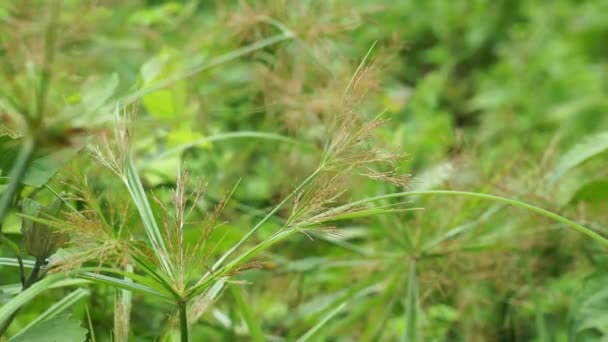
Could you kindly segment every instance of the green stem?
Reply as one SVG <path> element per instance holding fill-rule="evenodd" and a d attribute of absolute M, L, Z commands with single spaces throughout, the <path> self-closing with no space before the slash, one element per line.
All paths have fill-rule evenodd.
<path fill-rule="evenodd" d="M 181 342 L 189 342 L 188 331 L 187 312 L 187 308 L 186 301 L 179 301 L 178 303 L 180 327 L 181 337 Z"/>
<path fill-rule="evenodd" d="M 241 246 L 254 234 L 259 230 L 262 225 L 267 221 L 292 197 L 303 188 L 321 171 L 322 167 L 320 167 L 310 175 L 293 191 L 287 196 L 277 205 L 261 220 L 257 224 L 237 243 L 218 260 L 213 266 L 211 270 L 213 271 L 217 270 L 226 259 L 231 255 Z"/>
<path fill-rule="evenodd" d="M 19 310 L 17 310 L 12 313 L 11 314 L 5 321 L 0 324 L 0 338 L 2 338 L 2 337 L 10 325 L 13 321 L 17 314 L 18 314 Z"/>
<path fill-rule="evenodd" d="M 408 282 L 406 302 L 405 313 L 405 333 L 402 339 L 406 342 L 416 342 L 416 331 L 417 309 L 417 270 L 416 272 L 417 265 L 417 261 L 414 259 L 412 259 L 410 264 Z"/>
<path fill-rule="evenodd" d="M 9 174 L 10 181 L 8 187 L 5 191 L 4 194 L 0 200 L 0 224 L 2 223 L 12 201 L 14 194 L 18 189 L 19 185 L 25 174 L 28 163 L 33 154 L 35 145 L 34 140 L 30 138 L 26 138 L 25 141 Z M 0 234 L 1 232 L 1 224 L 0 226 Z"/>
<path fill-rule="evenodd" d="M 397 197 L 410 196 L 447 195 L 445 196 L 461 196 L 479 198 L 504 203 L 531 211 L 566 225 L 575 230 L 608 247 L 608 240 L 590 229 L 569 219 L 547 210 L 521 201 L 488 194 L 462 191 L 442 190 L 428 190 L 424 191 L 412 191 L 402 192 L 372 197 L 351 203 L 333 210 L 339 210 L 345 207 L 353 207 L 378 200 Z"/>
<path fill-rule="evenodd" d="M 430 190 L 428 191 L 414 191 L 402 192 L 372 197 L 353 202 L 333 209 L 327 212 L 329 215 L 333 211 L 338 212 L 342 212 L 346 209 L 356 207 L 368 203 L 384 199 L 407 196 L 441 195 L 462 196 L 478 198 L 500 202 L 526 209 L 564 224 L 602 244 L 608 248 L 608 240 L 586 227 L 552 212 L 520 201 L 487 194 L 461 191 L 439 190 Z M 204 277 L 189 291 L 189 295 L 195 295 L 199 293 L 211 283 L 214 279 L 218 279 L 228 274 L 244 262 L 260 252 L 283 240 L 292 234 L 297 232 L 297 230 L 285 230 L 277 233 L 268 239 L 241 255 L 225 266 L 218 270 L 219 266 L 217 263 L 211 278 Z M 240 241 L 239 245 L 257 229 L 255 228 L 245 238 Z M 262 220 L 262 224 L 268 216 Z M 275 210 L 269 214 L 270 216 Z"/>

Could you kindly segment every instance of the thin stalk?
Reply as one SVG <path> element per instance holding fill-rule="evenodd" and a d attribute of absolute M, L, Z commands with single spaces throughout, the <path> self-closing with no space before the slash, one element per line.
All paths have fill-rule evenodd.
<path fill-rule="evenodd" d="M 178 304 L 179 316 L 180 326 L 181 338 L 181 342 L 187 342 L 189 341 L 188 332 L 188 324 L 187 319 L 188 321 L 187 308 L 187 302 L 182 300 L 177 303 Z"/>
<path fill-rule="evenodd" d="M 410 264 L 408 282 L 407 295 L 405 303 L 406 304 L 405 311 L 405 333 L 403 337 L 403 342 L 415 342 L 417 338 L 416 330 L 417 310 L 417 297 L 416 260 L 413 258 Z"/>
<path fill-rule="evenodd" d="M 4 335 L 8 328 L 15 318 L 19 311 L 20 310 L 15 310 L 17 311 L 12 312 L 8 318 L 0 324 L 0 337 L 4 336 Z"/>
<path fill-rule="evenodd" d="M 343 95 L 343 99 L 345 98 L 348 93 L 353 87 L 356 81 L 357 77 L 367 61 L 376 44 L 377 44 L 377 41 L 374 41 L 374 42 L 368 50 L 366 54 L 358 66 L 351 78 L 347 86 L 344 91 Z"/>
<path fill-rule="evenodd" d="M 480 193 L 462 191 L 446 190 L 425 190 L 423 191 L 409 191 L 383 195 L 368 198 L 353 202 L 334 209 L 336 212 L 345 208 L 353 207 L 383 199 L 407 196 L 430 196 L 434 195 L 457 196 L 461 196 L 484 199 L 508 204 L 512 206 L 522 208 L 536 213 L 543 216 L 564 224 L 573 229 L 587 236 L 608 248 L 608 240 L 590 229 L 569 219 L 547 210 L 518 200 L 506 198 L 498 196 Z"/>
<path fill-rule="evenodd" d="M 319 167 L 310 175 L 293 191 L 287 196 L 277 205 L 261 220 L 257 224 L 237 243 L 218 260 L 212 267 L 211 271 L 217 270 L 226 259 L 231 255 L 241 246 L 254 234 L 259 230 L 262 225 L 267 221 L 289 200 L 298 192 L 303 188 L 321 171 L 322 167 Z"/>
<path fill-rule="evenodd" d="M 27 165 L 33 154 L 35 147 L 34 139 L 26 138 L 14 164 L 9 174 L 10 181 L 8 187 L 5 191 L 4 194 L 0 200 L 0 232 L 1 234 L 2 225 L 1 225 L 11 203 L 15 193 L 18 189 L 19 185 L 27 170 Z"/>
<path fill-rule="evenodd" d="M 36 130 L 42 121 L 43 116 L 46 106 L 46 101 L 51 79 L 52 65 L 54 61 L 57 26 L 60 8 L 60 1 L 54 1 L 51 3 L 50 18 L 45 34 L 45 46 L 44 63 L 41 70 L 41 75 L 39 89 L 37 93 L 35 116 L 33 118 L 34 127 Z"/>
<path fill-rule="evenodd" d="M 130 326 L 132 302 L 132 291 L 125 289 L 115 289 L 114 325 L 114 341 L 121 342 L 126 342 L 128 341 Z M 131 273 L 133 272 L 133 265 L 127 261 L 124 266 L 125 271 Z M 132 280 L 126 276 L 122 278 L 127 282 L 132 282 Z"/>

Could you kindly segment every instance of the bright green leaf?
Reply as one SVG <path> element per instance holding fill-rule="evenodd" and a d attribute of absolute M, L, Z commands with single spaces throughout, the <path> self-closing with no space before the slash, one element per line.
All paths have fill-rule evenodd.
<path fill-rule="evenodd" d="M 608 337 L 608 287 L 605 286 L 608 282 L 608 272 L 603 270 L 595 273 L 586 279 L 583 287 L 573 301 L 574 305 L 571 310 L 570 317 L 569 332 L 571 341 L 605 341 Z"/>
<path fill-rule="evenodd" d="M 550 181 L 555 181 L 566 173 L 588 160 L 604 152 L 608 151 L 608 132 L 603 132 L 587 137 L 573 147 L 561 157 L 554 170 Z"/>
<path fill-rule="evenodd" d="M 580 202 L 596 203 L 600 202 L 604 202 L 608 200 L 608 180 L 604 179 L 605 180 L 598 180 L 587 183 L 580 187 L 574 194 L 571 198 L 569 202 L 573 204 Z"/>
<path fill-rule="evenodd" d="M 87 111 L 91 112 L 96 110 L 105 104 L 109 98 L 113 95 L 119 83 L 119 77 L 115 72 L 114 74 L 100 78 L 86 83 L 80 96 L 81 98 L 81 102 Z"/>
<path fill-rule="evenodd" d="M 81 342 L 86 340 L 87 330 L 80 326 L 80 322 L 73 319 L 66 315 L 58 316 L 39 323 L 29 329 L 24 333 L 15 338 L 8 340 L 11 342 Z"/>
<path fill-rule="evenodd" d="M 184 114 L 186 108 L 187 84 L 185 80 L 181 80 L 172 84 L 171 86 L 152 92 L 144 96 L 142 100 L 147 111 L 152 115 L 158 118 L 165 119 L 171 119 Z M 158 83 L 165 80 L 182 69 L 182 60 L 178 52 L 167 49 L 145 64 L 141 69 L 141 73 L 145 87 L 153 86 Z"/>
<path fill-rule="evenodd" d="M 74 158 L 80 149 L 80 147 L 71 147 L 58 150 L 49 154 L 45 154 L 44 151 L 38 151 L 34 153 L 34 156 L 27 166 L 27 170 L 21 182 L 23 184 L 35 187 L 40 187 L 47 183 L 64 165 Z M 22 141 L 20 138 L 14 139 L 7 135 L 0 136 L 0 154 L 2 157 L 0 160 L 0 169 L 3 174 L 8 174 L 15 160 L 20 149 L 20 145 Z"/>

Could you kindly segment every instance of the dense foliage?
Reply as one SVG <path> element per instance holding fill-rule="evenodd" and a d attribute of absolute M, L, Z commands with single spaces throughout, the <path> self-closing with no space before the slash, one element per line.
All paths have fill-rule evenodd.
<path fill-rule="evenodd" d="M 155 340 L 352 341 L 599 341 L 608 339 L 608 173 L 605 166 L 608 149 L 608 1 L 601 0 L 526 1 L 364 0 L 165 1 L 153 0 L 4 0 L 0 6 L 0 341 L 151 341 Z"/>

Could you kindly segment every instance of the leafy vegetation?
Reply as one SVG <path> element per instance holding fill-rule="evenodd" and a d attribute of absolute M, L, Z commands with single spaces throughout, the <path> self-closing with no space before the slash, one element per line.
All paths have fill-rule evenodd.
<path fill-rule="evenodd" d="M 0 2 L 0 341 L 187 341 L 210 340 L 294 341 L 602 341 L 608 337 L 607 257 L 608 153 L 607 1 L 573 1 L 373 1 L 369 0 L 289 1 L 143 1 L 31 0 Z"/>

